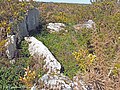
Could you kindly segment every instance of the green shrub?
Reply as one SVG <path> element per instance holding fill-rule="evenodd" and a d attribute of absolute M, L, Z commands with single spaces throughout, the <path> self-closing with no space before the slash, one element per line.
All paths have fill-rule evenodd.
<path fill-rule="evenodd" d="M 19 80 L 19 76 L 24 74 L 24 68 L 23 70 L 24 66 L 25 65 L 20 64 L 22 65 L 18 65 L 14 64 L 16 65 L 10 65 L 9 63 L 9 67 L 3 66 L 2 68 L 1 66 L 0 73 L 0 89 L 3 90 L 9 90 L 7 89 L 14 90 L 18 89 L 22 90 L 20 89 L 24 88 L 24 86 Z"/>
<path fill-rule="evenodd" d="M 25 57 L 30 57 L 30 54 L 28 48 L 28 44 L 25 40 L 21 42 L 20 47 L 21 48 L 20 52 L 20 56 Z"/>

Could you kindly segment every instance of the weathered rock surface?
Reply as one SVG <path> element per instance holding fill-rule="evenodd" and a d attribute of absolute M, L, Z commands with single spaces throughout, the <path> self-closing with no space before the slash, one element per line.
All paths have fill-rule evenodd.
<path fill-rule="evenodd" d="M 10 42 L 12 43 L 9 45 L 8 46 L 6 52 L 8 53 L 6 53 L 9 59 L 11 59 L 15 57 L 14 55 L 15 51 L 13 48 L 17 47 L 15 45 L 20 43 L 21 41 L 24 37 L 29 35 L 29 32 L 36 30 L 36 29 L 39 25 L 39 9 L 38 11 L 36 8 L 29 10 L 27 14 L 24 18 L 23 20 L 18 23 L 17 22 L 17 26 L 13 26 L 12 30 L 13 28 L 13 32 L 9 35 L 12 36 L 11 38 L 13 38 L 13 35 L 15 40 L 13 41 L 15 42 L 11 42 L 12 41 L 10 40 L 6 43 L 10 43 Z M 11 22 L 12 23 L 15 21 Z M 9 40 L 9 37 L 8 38 Z"/>
<path fill-rule="evenodd" d="M 38 40 L 34 37 L 25 37 L 25 39 L 29 44 L 29 48 L 28 48 L 31 55 L 32 56 L 36 57 L 38 61 L 39 60 L 42 60 L 37 57 L 41 57 L 44 59 L 41 59 L 45 62 L 43 66 L 43 69 L 47 69 L 46 68 L 48 69 L 42 77 L 36 82 L 38 82 L 37 86 L 36 84 L 30 89 L 32 90 L 36 89 L 41 90 L 93 90 L 89 85 L 85 85 L 87 84 L 82 80 L 80 75 L 75 76 L 74 75 L 73 80 L 69 79 L 68 77 L 63 75 L 60 71 L 61 70 L 61 66 L 60 64 L 55 58 L 45 45 L 40 41 Z"/>
<path fill-rule="evenodd" d="M 8 41 L 5 45 L 7 49 L 6 52 L 8 58 L 11 59 L 15 56 L 16 46 L 16 36 L 14 35 L 9 35 L 7 36 L 8 40 Z"/>
<path fill-rule="evenodd" d="M 28 11 L 28 13 L 26 22 L 28 29 L 27 27 L 28 31 L 29 31 L 37 29 L 35 28 L 39 26 L 39 11 L 38 10 L 34 8 L 34 9 Z"/>
<path fill-rule="evenodd" d="M 25 37 L 25 39 L 29 44 L 29 51 L 32 57 L 33 56 L 35 55 L 39 57 L 43 57 L 45 62 L 44 68 L 48 70 L 47 74 L 48 73 L 60 73 L 61 65 L 60 64 L 55 58 L 45 45 L 40 41 L 39 42 L 36 38 L 32 37 Z"/>
<path fill-rule="evenodd" d="M 24 18 L 19 24 L 18 22 L 17 28 L 17 32 L 19 33 L 16 33 L 18 41 L 17 43 L 19 43 L 23 38 L 24 37 L 28 35 L 29 35 L 29 33 L 27 27 L 26 21 L 26 17 L 24 17 Z"/>
<path fill-rule="evenodd" d="M 95 22 L 91 21 L 93 20 L 89 20 L 83 24 L 78 24 L 73 26 L 75 30 L 79 30 L 83 28 L 93 29 L 95 26 Z"/>
<path fill-rule="evenodd" d="M 51 89 L 52 90 L 72 90 L 73 84 L 73 82 L 67 77 L 61 74 L 53 74 L 55 75 L 50 74 L 46 74 L 44 75 L 40 78 L 38 82 L 41 83 L 42 81 L 45 86 L 42 88 L 40 89 L 44 89 L 47 90 L 47 89 L 50 90 Z M 38 88 L 39 88 L 39 87 L 38 86 Z M 48 89 L 48 88 L 49 88 L 49 89 Z"/>
<path fill-rule="evenodd" d="M 62 30 L 64 30 L 65 24 L 61 23 L 49 23 L 47 27 L 47 30 L 48 28 L 51 33 L 54 32 L 58 32 Z"/>
<path fill-rule="evenodd" d="M 59 63 L 48 49 L 42 42 L 37 40 L 36 38 L 32 37 L 25 37 L 25 39 L 29 44 L 29 48 L 28 48 L 31 55 L 31 56 L 35 56 L 33 55 L 38 56 L 35 58 L 39 57 L 43 57 L 45 59 L 43 59 L 45 63 L 44 64 L 43 68 L 46 69 L 46 67 L 48 71 L 46 71 L 46 74 L 45 74 L 40 78 L 38 82 L 40 83 L 43 82 L 44 87 L 39 89 L 41 90 L 51 90 L 49 89 L 56 90 L 72 90 L 73 83 L 72 82 L 69 78 L 60 73 L 61 67 L 60 63 Z M 39 86 L 37 87 L 39 88 Z"/>

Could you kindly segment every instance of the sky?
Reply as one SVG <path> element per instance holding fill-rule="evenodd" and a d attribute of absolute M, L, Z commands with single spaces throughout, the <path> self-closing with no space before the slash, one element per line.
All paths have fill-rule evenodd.
<path fill-rule="evenodd" d="M 90 0 L 36 0 L 36 1 L 49 2 L 58 2 L 71 3 L 78 3 L 89 4 L 90 2 Z"/>

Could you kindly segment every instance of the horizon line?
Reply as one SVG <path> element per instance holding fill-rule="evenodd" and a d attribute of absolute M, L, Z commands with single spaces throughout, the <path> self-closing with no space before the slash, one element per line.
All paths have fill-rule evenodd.
<path fill-rule="evenodd" d="M 80 3 L 76 2 L 63 2 L 51 1 L 35 1 L 37 2 L 50 3 L 62 3 L 75 4 L 92 4 L 90 3 L 82 3 L 78 2 Z"/>

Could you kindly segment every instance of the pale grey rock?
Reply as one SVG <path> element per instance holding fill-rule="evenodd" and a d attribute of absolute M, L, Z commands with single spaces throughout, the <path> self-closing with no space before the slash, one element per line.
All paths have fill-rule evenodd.
<path fill-rule="evenodd" d="M 82 28 L 86 28 L 90 29 L 94 27 L 92 26 L 96 23 L 91 20 L 88 20 L 88 21 L 84 23 Z"/>
<path fill-rule="evenodd" d="M 38 80 L 39 84 L 41 82 L 43 82 L 44 88 L 40 88 L 40 90 L 52 90 L 50 89 L 55 90 L 53 89 L 58 90 L 74 90 L 72 89 L 73 85 L 73 82 L 66 76 L 65 76 L 61 73 L 60 72 L 61 67 L 60 63 L 59 63 L 48 49 L 41 41 L 39 41 L 34 37 L 25 37 L 25 40 L 29 43 L 29 47 L 28 49 L 32 57 L 33 56 L 37 54 L 38 58 L 39 56 L 42 57 L 40 56 L 44 57 L 45 65 L 44 63 L 44 68 L 46 68 L 49 70 Z"/>
<path fill-rule="evenodd" d="M 61 65 L 60 64 L 55 58 L 45 45 L 40 41 L 39 41 L 34 37 L 25 37 L 25 39 L 29 44 L 29 51 L 31 55 L 32 56 L 37 55 L 39 57 L 43 57 L 44 58 L 44 62 L 45 62 L 44 68 L 48 70 L 47 74 L 48 73 L 52 73 L 50 72 L 56 73 L 60 73 Z"/>
<path fill-rule="evenodd" d="M 47 27 L 47 30 L 48 28 L 50 32 L 58 32 L 64 29 L 65 25 L 66 24 L 60 23 L 49 23 Z"/>
<path fill-rule="evenodd" d="M 120 4 L 120 0 L 117 0 L 117 3 Z"/>
<path fill-rule="evenodd" d="M 9 61 L 11 62 L 9 63 L 14 64 L 15 63 L 15 59 L 13 59 Z"/>
<path fill-rule="evenodd" d="M 95 28 L 95 22 L 91 21 L 93 20 L 89 20 L 83 24 L 78 24 L 73 26 L 75 30 L 79 30 L 83 28 L 91 29 Z"/>
<path fill-rule="evenodd" d="M 49 79 L 49 76 L 46 74 L 42 76 L 41 80 L 46 84 L 47 84 L 47 80 Z"/>
<path fill-rule="evenodd" d="M 71 85 L 72 81 L 67 77 L 65 79 L 65 76 L 61 74 L 54 74 L 56 75 L 52 74 L 46 74 L 44 75 L 40 78 L 39 83 L 41 81 L 45 83 L 43 84 L 45 84 L 47 88 L 58 90 L 73 90 Z M 45 77 L 46 77 L 46 78 L 45 79 Z"/>
<path fill-rule="evenodd" d="M 7 49 L 6 52 L 8 59 L 10 59 L 14 58 L 15 53 L 16 49 L 16 36 L 14 35 L 8 35 L 7 37 L 7 41 L 5 45 Z"/>
<path fill-rule="evenodd" d="M 34 86 L 30 89 L 33 90 L 37 90 L 35 86 Z"/>
<path fill-rule="evenodd" d="M 38 28 L 39 24 L 39 10 L 35 8 L 30 10 L 29 9 L 27 16 L 27 21 L 26 19 L 27 23 L 26 21 L 28 31 L 35 30 L 37 26 Z"/>

